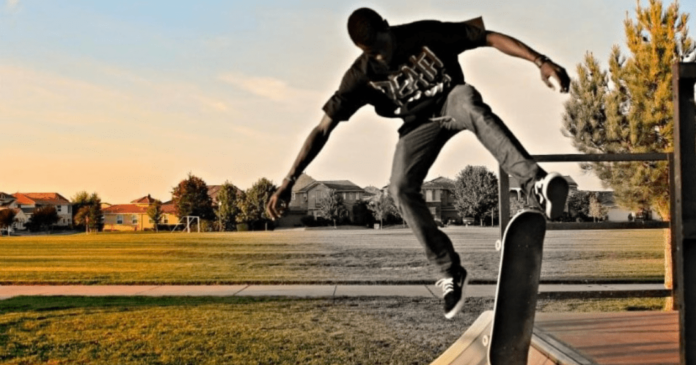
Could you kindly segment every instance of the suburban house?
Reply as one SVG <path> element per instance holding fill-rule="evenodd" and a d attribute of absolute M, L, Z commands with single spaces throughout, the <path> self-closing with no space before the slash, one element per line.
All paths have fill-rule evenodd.
<path fill-rule="evenodd" d="M 430 181 L 426 182 L 422 185 L 421 192 L 425 198 L 426 204 L 436 221 L 446 223 L 449 221 L 458 221 L 461 219 L 454 205 L 455 197 L 455 181 L 445 177 L 439 177 Z"/>
<path fill-rule="evenodd" d="M 302 173 L 293 186 L 291 194 L 291 200 L 288 205 L 288 209 L 285 215 L 276 221 L 276 226 L 281 227 L 293 227 L 302 226 L 301 219 L 308 214 L 308 202 L 306 198 L 306 194 L 300 193 L 301 190 L 310 184 L 314 183 L 316 180 L 304 173 Z"/>
<path fill-rule="evenodd" d="M 320 215 L 319 206 L 320 200 L 327 197 L 333 191 L 341 196 L 345 205 L 352 216 L 352 207 L 355 202 L 362 200 L 365 191 L 355 184 L 347 180 L 341 180 L 339 181 L 316 181 L 304 187 L 295 194 L 296 199 L 302 201 L 307 206 L 307 215 L 312 215 L 316 218 Z"/>
<path fill-rule="evenodd" d="M 150 205 L 154 203 L 155 199 L 148 194 L 147 196 L 134 200 L 129 204 L 119 204 L 106 206 L 102 206 L 102 210 L 104 217 L 104 231 L 137 231 L 150 230 L 154 229 L 154 221 L 147 216 L 147 211 Z M 159 225 L 169 225 L 178 224 L 179 220 L 175 214 L 175 210 L 174 206 L 170 201 L 162 204 L 163 214 Z"/>
<path fill-rule="evenodd" d="M 13 230 L 21 230 L 25 229 L 25 224 L 29 221 L 29 216 L 21 209 L 20 209 L 16 203 L 16 198 L 12 195 L 0 192 L 0 211 L 8 209 L 13 211 L 15 214 L 15 221 L 10 228 L 10 232 Z"/>
<path fill-rule="evenodd" d="M 31 219 L 31 216 L 36 209 L 50 206 L 55 208 L 58 215 L 59 219 L 55 226 L 67 227 L 72 225 L 72 205 L 70 201 L 58 193 L 16 193 L 11 195 L 16 199 L 13 203 L 14 208 L 19 208 L 25 216 L 17 219 L 25 219 L 22 223 L 15 228 L 23 229 L 26 222 Z"/>
<path fill-rule="evenodd" d="M 333 181 L 318 181 L 303 173 L 297 180 L 294 185 L 292 191 L 291 199 L 288 205 L 288 212 L 280 219 L 275 224 L 280 227 L 290 227 L 301 226 L 301 218 L 308 215 L 314 216 L 315 218 L 319 216 L 318 201 L 327 196 L 332 190 L 341 195 L 352 219 L 352 207 L 355 202 L 363 199 L 368 193 L 357 185 L 347 180 Z"/>

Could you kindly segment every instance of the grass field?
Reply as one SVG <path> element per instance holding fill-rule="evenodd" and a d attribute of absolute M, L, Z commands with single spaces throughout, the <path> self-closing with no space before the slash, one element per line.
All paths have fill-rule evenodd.
<path fill-rule="evenodd" d="M 0 301 L 0 364 L 428 364 L 450 346 L 483 311 L 492 308 L 492 298 L 468 298 L 464 312 L 451 321 L 444 320 L 440 300 L 432 298 L 355 298 L 311 299 L 220 297 L 19 297 Z M 0 282 L 7 284 L 121 284 L 136 283 L 163 284 L 297 282 L 312 283 L 433 281 L 423 250 L 408 229 L 380 230 L 339 230 L 196 234 L 112 234 L 0 238 Z M 542 280 L 599 280 L 608 279 L 634 281 L 661 280 L 663 274 L 662 231 L 623 231 L 547 232 Z M 495 228 L 446 228 L 470 273 L 479 281 L 496 281 L 499 256 L 493 246 L 499 232 Z M 651 299 L 539 301 L 539 311 L 599 311 L 660 310 L 664 299 Z"/>
<path fill-rule="evenodd" d="M 163 284 L 316 283 L 432 281 L 436 274 L 428 265 L 422 248 L 408 229 L 386 230 L 341 230 L 214 233 L 198 234 L 169 233 L 151 234 L 114 234 L 19 237 L 0 237 L 0 284 Z M 548 231 L 545 246 L 542 280 L 595 280 L 660 281 L 664 273 L 662 230 L 633 230 L 629 231 Z M 465 266 L 472 274 L 475 281 L 495 282 L 500 256 L 493 248 L 499 232 L 496 228 L 446 228 Z"/>
<path fill-rule="evenodd" d="M 0 302 L 0 363 L 7 364 L 318 364 L 429 364 L 456 340 L 483 310 L 492 309 L 492 299 L 469 299 L 462 313 L 450 321 L 444 319 L 439 301 L 435 299 L 410 298 L 268 299 L 240 298 L 172 298 L 116 297 L 96 298 L 74 297 L 19 297 Z M 655 310 L 662 306 L 661 299 L 633 300 L 541 301 L 538 308 L 543 311 L 557 311 L 561 310 L 590 311 Z"/>

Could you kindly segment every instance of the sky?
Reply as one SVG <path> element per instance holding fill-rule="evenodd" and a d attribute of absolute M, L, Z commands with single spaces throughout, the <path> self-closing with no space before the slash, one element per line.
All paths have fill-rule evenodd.
<path fill-rule="evenodd" d="M 346 19 L 354 9 L 366 6 L 375 9 L 393 25 L 425 19 L 460 21 L 482 16 L 488 29 L 514 36 L 561 65 L 573 76 L 587 51 L 592 53 L 606 66 L 611 46 L 624 43 L 623 20 L 634 15 L 636 0 L 463 0 L 325 1 L 315 0 L 201 1 L 151 0 L 90 1 L 6 0 L 0 6 L 0 137 L 0 192 L 57 192 L 71 199 L 78 191 L 97 192 L 104 202 L 123 204 L 148 194 L 168 201 L 173 187 L 190 173 L 215 186 L 227 181 L 245 190 L 263 176 L 279 184 L 290 168 L 304 140 L 323 115 L 322 107 L 337 88 L 344 72 L 360 53 L 347 36 Z M 561 132 L 563 104 L 569 97 L 546 88 L 535 65 L 485 47 L 459 55 L 465 76 L 532 154 L 565 154 L 578 152 Z M 350 180 L 362 187 L 387 185 L 400 119 L 382 119 L 368 106 L 334 130 L 330 140 L 306 172 L 316 180 Z M 462 133 L 449 142 L 426 178 L 453 177 L 468 165 L 482 165 L 497 172 L 497 163 L 470 133 Z M 576 164 L 542 164 L 545 169 L 573 176 L 582 190 L 604 190 L 595 176 L 583 174 Z M 682 12 L 693 8 L 694 0 L 681 1 Z"/>

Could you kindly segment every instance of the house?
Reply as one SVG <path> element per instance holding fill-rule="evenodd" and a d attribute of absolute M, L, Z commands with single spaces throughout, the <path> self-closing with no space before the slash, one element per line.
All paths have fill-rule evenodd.
<path fill-rule="evenodd" d="M 150 205 L 152 205 L 156 200 L 149 195 L 134 200 L 129 204 L 118 204 L 101 207 L 104 217 L 104 231 L 137 231 L 150 230 L 154 229 L 154 221 L 146 214 Z M 169 225 L 178 224 L 179 220 L 175 213 L 175 208 L 172 202 L 167 202 L 162 204 L 163 214 L 159 225 Z"/>
<path fill-rule="evenodd" d="M 5 208 L 16 208 L 16 204 L 13 204 L 16 202 L 16 198 L 12 195 L 1 192 L 0 193 L 0 209 Z"/>
<path fill-rule="evenodd" d="M 641 213 L 630 210 L 617 204 L 615 196 L 613 191 L 587 191 L 584 193 L 593 193 L 606 210 L 606 221 L 613 222 L 627 222 L 637 218 L 639 219 L 654 220 L 660 220 L 662 219 L 656 211 L 651 210 L 647 210 Z"/>
<path fill-rule="evenodd" d="M 301 226 L 301 218 L 308 215 L 319 217 L 318 203 L 321 198 L 328 197 L 329 192 L 333 190 L 341 195 L 352 219 L 352 207 L 355 202 L 362 200 L 367 194 L 364 190 L 355 184 L 347 180 L 331 181 L 318 181 L 303 173 L 297 180 L 294 185 L 292 191 L 291 199 L 288 205 L 288 210 L 282 218 L 276 221 L 276 226 L 281 227 L 292 227 Z"/>
<path fill-rule="evenodd" d="M 277 227 L 297 227 L 302 226 L 301 219 L 308 214 L 308 202 L 307 195 L 300 192 L 303 189 L 310 184 L 314 183 L 316 180 L 303 172 L 294 183 L 291 194 L 291 199 L 289 203 L 287 212 L 279 219 L 275 223 Z"/>
<path fill-rule="evenodd" d="M 55 226 L 67 227 L 72 225 L 72 205 L 70 201 L 58 193 L 16 193 L 11 195 L 15 198 L 13 205 L 21 210 L 26 217 L 27 221 L 31 219 L 31 216 L 36 209 L 50 206 L 55 208 L 58 215 L 59 219 Z M 18 229 L 23 229 L 23 223 L 21 228 Z"/>
<path fill-rule="evenodd" d="M 445 223 L 451 220 L 457 222 L 460 218 L 454 205 L 455 197 L 455 181 L 444 177 L 439 177 L 430 181 L 426 182 L 422 185 L 421 192 L 425 198 L 426 204 L 431 213 L 436 220 Z"/>
<path fill-rule="evenodd" d="M 0 192 L 0 211 L 7 209 L 12 210 L 15 214 L 15 223 L 10 227 L 10 231 L 15 230 L 25 230 L 25 225 L 29 219 L 29 215 L 16 204 L 17 199 L 12 195 Z M 26 207 L 25 210 L 30 211 Z"/>
<path fill-rule="evenodd" d="M 355 202 L 362 200 L 365 191 L 355 184 L 347 180 L 339 180 L 337 181 L 316 181 L 299 190 L 295 195 L 297 199 L 302 200 L 306 203 L 308 215 L 312 215 L 316 218 L 320 215 L 319 204 L 321 199 L 327 198 L 332 191 L 338 194 L 342 197 L 344 204 L 352 215 L 352 207 Z"/>
<path fill-rule="evenodd" d="M 308 210 L 308 198 L 307 194 L 303 190 L 304 188 L 317 181 L 304 173 L 302 173 L 293 186 L 291 195 L 291 199 L 288 206 L 290 212 L 298 212 L 302 214 L 302 215 L 306 215 Z"/>

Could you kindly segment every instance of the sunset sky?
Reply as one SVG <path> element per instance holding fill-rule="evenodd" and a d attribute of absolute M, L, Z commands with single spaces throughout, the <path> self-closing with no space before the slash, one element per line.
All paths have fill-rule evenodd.
<path fill-rule="evenodd" d="M 190 172 L 212 185 L 227 181 L 246 189 L 262 176 L 279 183 L 288 170 L 308 132 L 323 116 L 322 106 L 338 86 L 341 76 L 360 53 L 347 36 L 345 21 L 353 9 L 364 6 L 372 7 L 394 24 L 424 19 L 459 21 L 483 15 L 487 28 L 514 36 L 567 68 L 572 78 L 585 53 L 590 51 L 606 65 L 611 45 L 624 43 L 623 20 L 634 15 L 635 0 L 602 0 L 352 1 L 171 1 L 6 0 L 0 7 L 0 168 L 0 192 L 58 192 L 69 198 L 79 191 L 97 192 L 106 203 L 123 203 L 148 194 L 167 201 L 174 186 Z M 478 49 L 459 56 L 468 82 L 474 85 L 532 154 L 576 153 L 569 140 L 561 135 L 561 117 L 566 96 L 550 90 L 542 83 L 535 65 L 503 55 L 492 49 Z M 306 171 L 317 180 L 350 180 L 361 186 L 387 184 L 400 119 L 379 119 L 368 106 L 337 128 L 322 154 Z M 484 165 L 497 172 L 495 161 L 470 133 L 463 133 L 448 144 L 427 179 L 443 176 L 452 178 L 467 165 Z M 572 175 L 584 190 L 603 189 L 594 177 L 582 174 L 575 164 L 547 164 L 545 168 Z M 693 0 L 681 2 L 683 11 L 693 9 Z"/>

